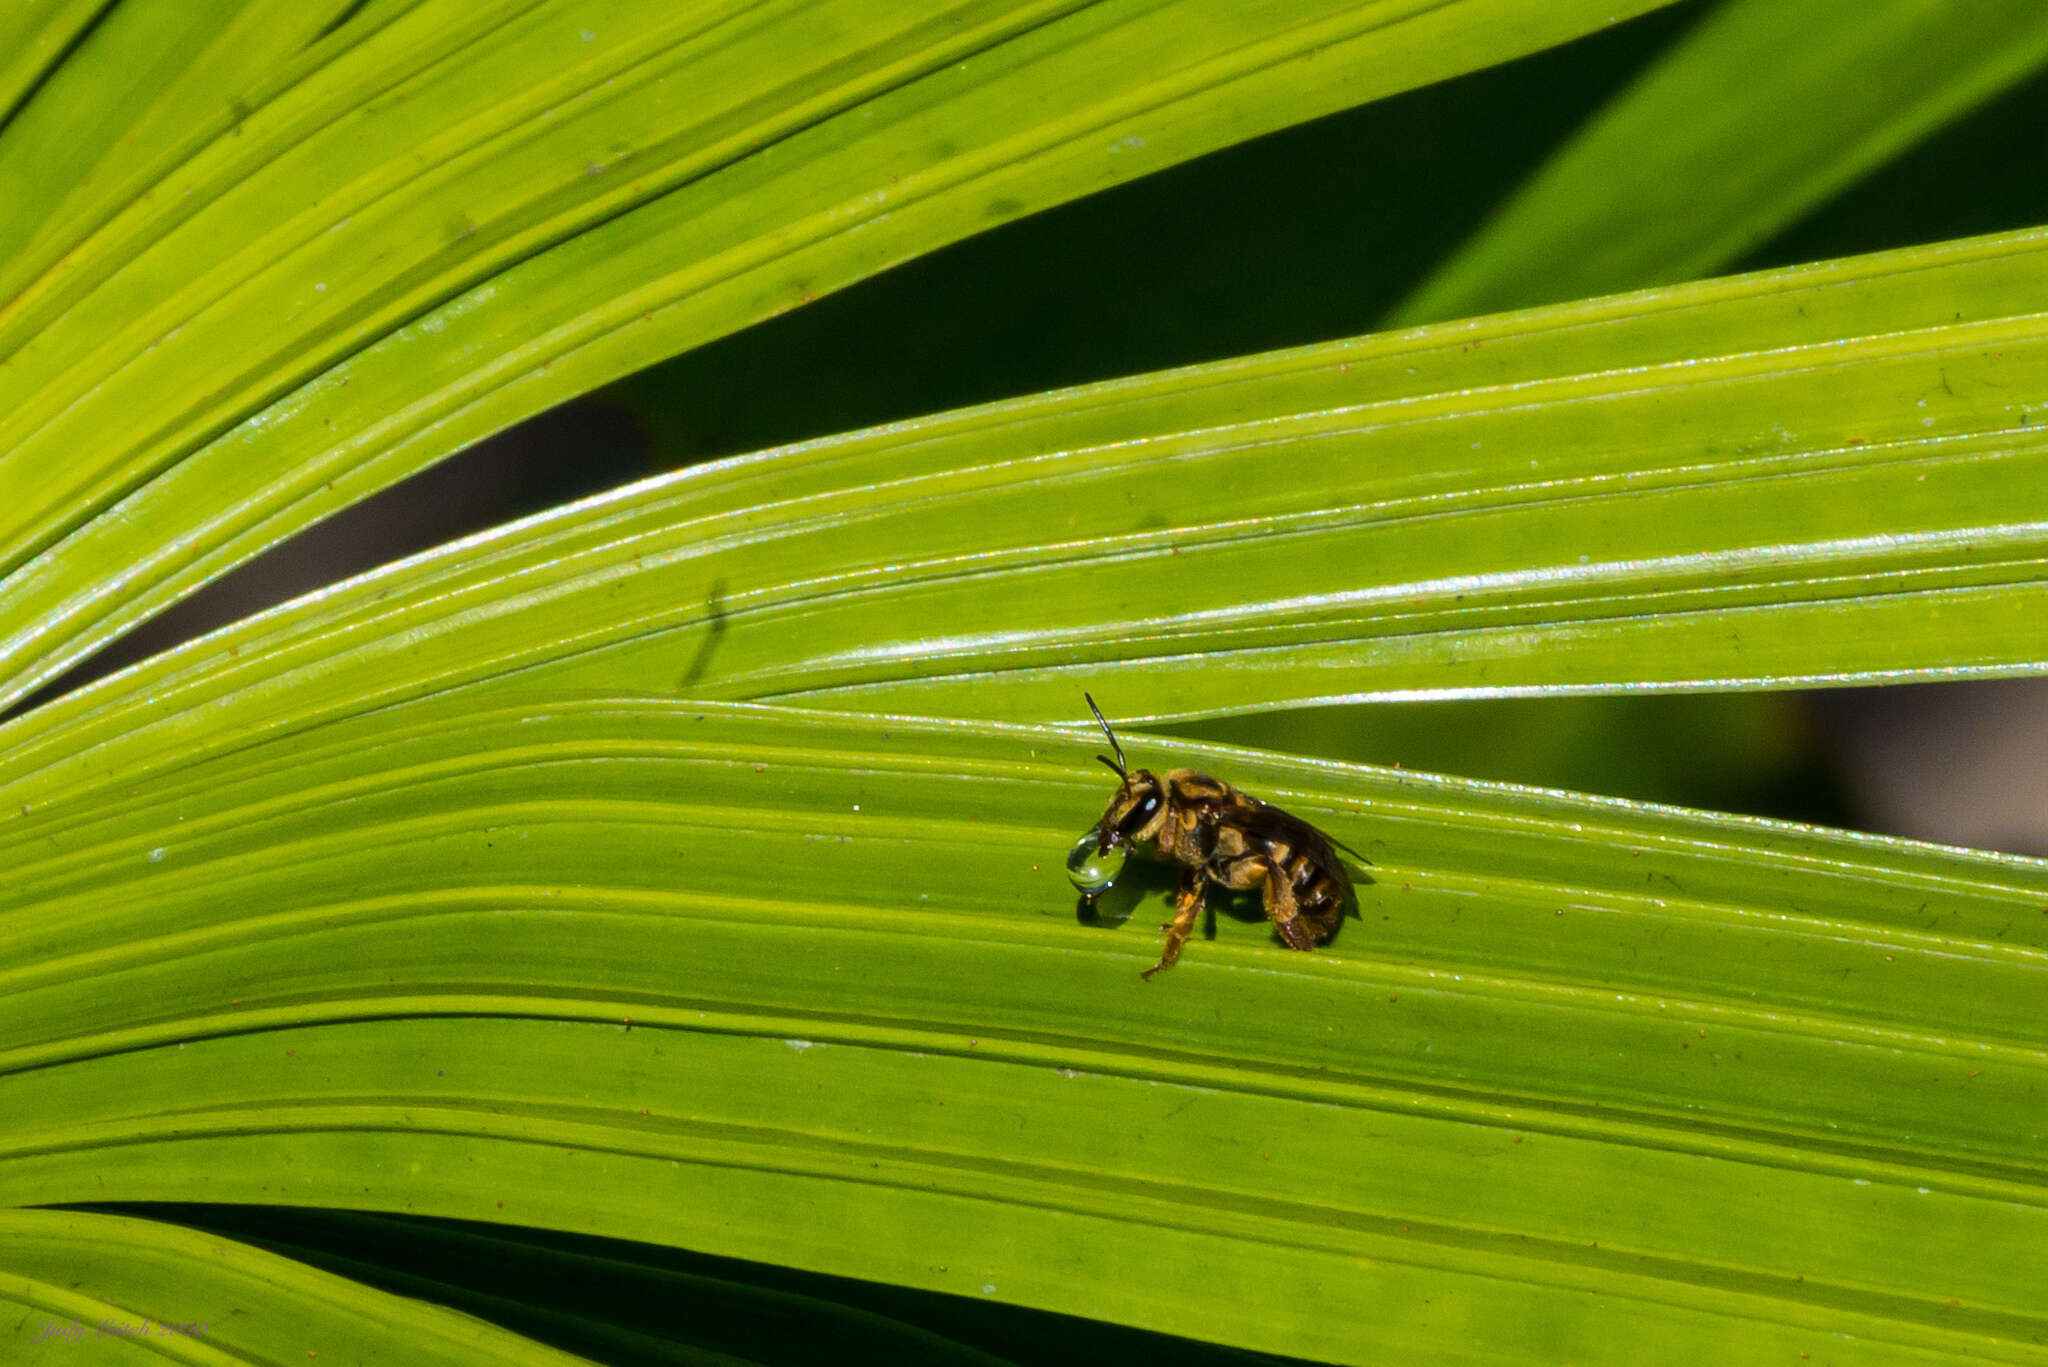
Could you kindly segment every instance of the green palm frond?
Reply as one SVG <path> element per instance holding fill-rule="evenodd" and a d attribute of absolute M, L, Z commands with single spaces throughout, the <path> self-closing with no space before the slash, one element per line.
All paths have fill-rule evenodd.
<path fill-rule="evenodd" d="M 1069 1355 L 1071 1328 L 996 1344 L 976 1316 L 1044 1311 L 1231 1348 L 1342 1362 L 2042 1360 L 2048 867 L 2038 860 L 1169 739 L 1145 725 L 1314 703 L 2038 674 L 2047 658 L 2044 235 L 2022 231 L 1362 337 L 1025 397 L 710 463 L 467 538 L 246 620 L 0 722 L 0 1260 L 25 1344 L 73 1322 L 208 1325 L 147 1342 L 194 1361 L 799 1361 L 838 1349 L 972 1363 Z M 121 631 L 312 521 L 550 403 L 1001 221 L 1306 118 L 1506 59 L 1653 6 L 1539 3 L 874 5 L 246 4 L 198 13 L 135 1 L 0 19 L 0 168 L 21 191 L 0 226 L 0 472 L 6 696 L 18 700 Z M 1105 700 L 1135 761 L 1203 765 L 1360 850 L 1356 920 L 1313 956 L 1280 948 L 1253 908 L 1228 905 L 1172 973 L 1144 983 L 1171 878 L 1136 875 L 1087 915 L 1059 861 L 1108 796 L 1080 690 Z M 1804 135 L 1808 197 L 2019 72 L 2023 12 L 1957 23 L 1915 64 L 1913 5 L 1814 8 L 1805 37 L 1858 32 L 1924 100 L 1865 98 Z M 1649 216 L 1645 260 L 1755 232 L 1755 194 L 1730 180 L 1702 225 Z M 1510 218 L 1464 261 L 1531 261 L 1556 227 Z M 1733 19 L 1695 31 L 1668 60 L 1724 72 Z M 1761 127 L 1783 87 L 1722 85 L 1731 128 Z M 1587 158 L 1619 177 L 1634 95 Z M 662 1263 L 663 1248 L 728 1259 L 729 1279 Z M 752 1314 L 811 1326 L 771 1342 L 734 1329 Z M 632 1307 L 587 1294 L 607 1280 L 643 1289 Z"/>

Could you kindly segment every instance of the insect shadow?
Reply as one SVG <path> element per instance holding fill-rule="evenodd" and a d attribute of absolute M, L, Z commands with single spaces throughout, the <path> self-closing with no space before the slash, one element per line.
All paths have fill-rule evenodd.
<path fill-rule="evenodd" d="M 714 581 L 708 588 L 706 606 L 706 631 L 691 662 L 679 681 L 677 692 L 686 694 L 703 679 L 709 668 L 712 657 L 727 633 L 727 616 L 723 601 L 726 589 L 726 580 L 721 578 Z"/>

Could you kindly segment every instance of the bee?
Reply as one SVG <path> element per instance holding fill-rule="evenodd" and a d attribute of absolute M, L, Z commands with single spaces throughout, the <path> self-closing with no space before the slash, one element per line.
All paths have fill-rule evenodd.
<path fill-rule="evenodd" d="M 1174 964 L 1204 907 L 1206 885 L 1260 893 L 1265 913 L 1286 946 L 1308 952 L 1335 934 L 1352 884 L 1330 838 L 1306 822 L 1206 774 L 1190 769 L 1171 770 L 1162 778 L 1148 770 L 1130 770 L 1118 740 L 1090 694 L 1083 695 L 1116 755 L 1096 757 L 1118 775 L 1120 783 L 1098 823 L 1074 847 L 1068 859 L 1069 875 L 1090 903 L 1112 885 L 1129 848 L 1181 867 L 1176 909 L 1159 961 L 1141 975 L 1147 979 Z M 1371 862 L 1342 846 L 1365 864 Z"/>

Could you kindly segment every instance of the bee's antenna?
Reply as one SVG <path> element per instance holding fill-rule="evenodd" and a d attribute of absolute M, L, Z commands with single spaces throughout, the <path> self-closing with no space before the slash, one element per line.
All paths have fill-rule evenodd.
<path fill-rule="evenodd" d="M 1119 774 L 1120 778 L 1128 779 L 1127 765 L 1121 746 L 1099 708 L 1089 694 L 1084 691 L 1084 697 L 1115 752 L 1116 758 L 1113 762 L 1109 757 L 1098 754 L 1097 758 L 1106 765 Z"/>

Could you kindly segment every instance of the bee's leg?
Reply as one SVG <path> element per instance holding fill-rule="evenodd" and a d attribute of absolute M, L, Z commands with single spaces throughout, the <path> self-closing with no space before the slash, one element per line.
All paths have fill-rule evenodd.
<path fill-rule="evenodd" d="M 1266 919 L 1271 921 L 1288 949 L 1315 949 L 1315 929 L 1300 911 L 1300 900 L 1294 896 L 1294 885 L 1286 873 L 1286 868 L 1261 855 L 1254 855 L 1249 859 L 1241 859 L 1231 866 L 1231 882 L 1240 887 L 1257 887 L 1266 899 Z"/>
<path fill-rule="evenodd" d="M 1320 937 L 1311 922 L 1302 913 L 1301 905 L 1285 866 L 1261 860 L 1265 867 L 1263 898 L 1265 912 L 1276 928 L 1284 943 L 1296 950 L 1312 950 Z"/>
<path fill-rule="evenodd" d="M 1146 979 L 1174 965 L 1204 906 L 1204 884 L 1201 869 L 1183 868 L 1174 919 L 1166 928 L 1167 934 L 1161 957 L 1155 965 L 1140 975 Z"/>
<path fill-rule="evenodd" d="M 1273 923 L 1281 938 L 1291 948 L 1310 951 L 1328 932 L 1318 935 L 1318 926 L 1303 914 L 1303 907 L 1283 867 L 1264 854 L 1247 854 L 1231 861 L 1220 870 L 1219 880 L 1234 890 L 1261 890 L 1265 913 Z"/>

